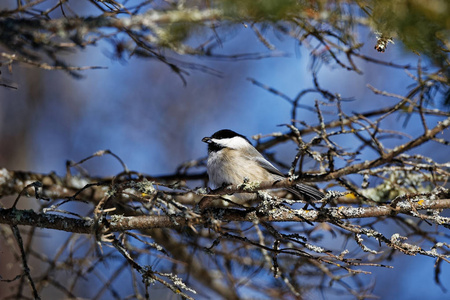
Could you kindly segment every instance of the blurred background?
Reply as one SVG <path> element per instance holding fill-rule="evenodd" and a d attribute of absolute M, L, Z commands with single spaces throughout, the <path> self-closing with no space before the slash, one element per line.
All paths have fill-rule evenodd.
<path fill-rule="evenodd" d="M 185 85 L 177 74 L 160 62 L 133 57 L 128 60 L 114 60 L 112 46 L 104 41 L 75 54 L 67 55 L 64 59 L 74 65 L 87 66 L 103 66 L 107 69 L 82 71 L 83 78 L 76 79 L 61 71 L 47 71 L 15 64 L 11 74 L 2 66 L 2 77 L 16 84 L 17 90 L 0 87 L 0 168 L 48 173 L 54 171 L 61 175 L 65 174 L 65 160 L 79 161 L 99 150 L 109 149 L 120 157 L 130 169 L 150 175 L 172 174 L 183 162 L 206 157 L 206 146 L 200 140 L 220 129 L 229 128 L 247 136 L 287 131 L 281 124 L 290 123 L 291 105 L 281 98 L 253 84 L 247 78 L 252 78 L 293 98 L 303 89 L 313 87 L 310 68 L 312 62 L 309 52 L 292 40 L 281 39 L 269 31 L 264 34 L 276 47 L 278 55 L 262 59 L 231 61 L 189 57 L 182 59 L 205 65 L 218 71 L 218 76 L 190 69 Z M 363 74 L 359 75 L 331 65 L 322 65 L 318 75 L 320 86 L 351 100 L 345 102 L 343 108 L 347 113 L 368 111 L 395 103 L 393 99 L 374 95 L 367 87 L 367 83 L 381 90 L 404 95 L 413 81 L 404 70 L 383 67 L 372 63 L 356 61 Z M 395 269 L 371 268 L 372 275 L 366 275 L 363 280 L 375 284 L 374 292 L 382 299 L 446 299 L 450 295 L 434 282 L 434 258 L 396 256 L 389 262 Z M 361 30 L 361 39 L 367 41 L 360 52 L 376 59 L 415 66 L 418 56 L 405 52 L 401 43 L 390 45 L 385 53 L 379 53 L 373 49 L 376 40 L 374 34 Z M 222 46 L 223 53 L 269 53 L 252 31 L 242 26 Z M 93 176 L 112 176 L 122 171 L 120 164 L 110 156 L 93 159 L 83 165 Z M 393 130 L 401 130 L 416 137 L 420 126 L 414 117 L 406 123 L 406 118 L 395 117 L 387 120 Z M 438 144 L 428 144 L 419 150 L 439 162 L 448 162 L 448 149 Z M 289 165 L 296 152 L 296 145 L 287 143 L 277 154 L 277 159 Z M 299 108 L 296 117 L 312 125 L 317 124 L 317 115 Z M 443 263 L 440 277 L 445 287 L 449 289 L 450 266 Z M 302 98 L 301 104 L 313 107 L 317 94 Z M 52 239 L 59 238 L 52 233 L 47 236 L 48 244 L 41 251 L 51 251 Z M 335 118 L 334 110 L 330 109 L 326 119 Z M 30 199 L 21 203 L 25 208 L 34 201 Z M 367 153 L 360 158 L 366 159 L 375 154 Z M 313 295 L 312 299 L 322 299 L 323 295 Z M 344 249 L 345 245 L 338 244 L 333 247 Z M 331 300 L 339 295 L 326 295 Z M 0 264 L 5 259 L 0 252 Z M 341 145 L 353 142 L 342 140 Z"/>

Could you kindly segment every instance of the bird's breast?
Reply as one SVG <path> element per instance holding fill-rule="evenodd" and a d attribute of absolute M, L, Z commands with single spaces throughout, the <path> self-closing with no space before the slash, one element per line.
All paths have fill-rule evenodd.
<path fill-rule="evenodd" d="M 210 181 L 215 187 L 219 187 L 225 184 L 239 184 L 243 183 L 246 177 L 249 181 L 258 181 L 273 180 L 271 174 L 264 169 L 256 162 L 250 158 L 242 155 L 237 150 L 227 149 L 223 149 L 216 152 L 210 152 L 207 163 L 207 169 Z"/>

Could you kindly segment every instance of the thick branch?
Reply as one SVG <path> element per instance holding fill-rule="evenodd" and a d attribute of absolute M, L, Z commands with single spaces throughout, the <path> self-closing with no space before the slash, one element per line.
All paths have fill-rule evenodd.
<path fill-rule="evenodd" d="M 127 217 L 113 214 L 109 220 L 108 231 L 112 232 L 128 230 L 159 228 L 171 228 L 202 224 L 206 224 L 211 218 L 226 222 L 234 221 L 243 222 L 253 222 L 256 218 L 261 221 L 280 222 L 292 221 L 297 222 L 329 222 L 341 219 L 347 219 L 389 216 L 401 213 L 406 214 L 414 214 L 416 210 L 435 209 L 450 209 L 450 199 L 441 199 L 439 200 L 423 200 L 416 202 L 405 201 L 398 203 L 395 208 L 389 205 L 373 207 L 336 207 L 317 210 L 292 210 L 284 208 L 280 208 L 270 214 L 266 214 L 253 210 L 247 210 L 220 208 L 209 208 L 201 215 L 192 214 L 192 217 L 158 215 L 160 216 L 135 216 Z M 12 225 L 21 225 L 60 230 L 77 233 L 89 234 L 94 232 L 94 220 L 88 217 L 83 220 L 46 213 L 37 213 L 32 210 L 0 209 L 0 223 Z M 448 224 L 447 218 L 442 217 L 442 224 Z"/>
<path fill-rule="evenodd" d="M 18 225 L 31 226 L 42 228 L 53 229 L 76 233 L 80 233 L 87 234 L 91 233 L 94 223 L 93 219 L 85 218 L 84 220 L 72 218 L 46 213 L 37 213 L 31 210 L 4 209 L 0 208 L 0 223 L 16 226 Z"/>

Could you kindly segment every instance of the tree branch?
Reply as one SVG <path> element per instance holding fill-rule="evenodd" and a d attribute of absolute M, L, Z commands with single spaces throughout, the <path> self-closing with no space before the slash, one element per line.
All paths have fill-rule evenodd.
<path fill-rule="evenodd" d="M 450 199 L 428 200 L 421 199 L 414 202 L 406 201 L 398 202 L 395 208 L 390 205 L 384 205 L 373 207 L 334 207 L 317 210 L 291 209 L 281 208 L 268 214 L 254 209 L 210 208 L 206 209 L 201 215 L 193 214 L 189 217 L 160 215 L 156 216 L 131 216 L 113 215 L 109 216 L 107 227 L 108 232 L 120 232 L 126 230 L 133 230 L 157 228 L 176 228 L 196 225 L 207 224 L 210 218 L 226 222 L 236 221 L 241 222 L 253 222 L 256 218 L 260 221 L 279 222 L 332 222 L 336 220 L 366 218 L 407 214 L 413 215 L 419 210 L 450 209 Z M 76 233 L 87 234 L 93 233 L 96 229 L 93 218 L 78 219 L 47 213 L 37 213 L 32 210 L 0 209 L 0 223 L 11 225 L 33 226 L 42 228 L 53 229 Z M 450 218 L 440 217 L 440 225 L 450 225 Z"/>

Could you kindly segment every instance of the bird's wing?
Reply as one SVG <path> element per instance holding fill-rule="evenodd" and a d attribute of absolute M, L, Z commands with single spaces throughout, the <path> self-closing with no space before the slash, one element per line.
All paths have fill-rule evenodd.
<path fill-rule="evenodd" d="M 321 192 L 315 188 L 305 184 L 299 183 L 292 187 L 286 189 L 302 198 L 305 196 L 309 199 L 316 200 L 320 200 L 326 196 Z M 262 167 L 272 174 L 280 177 L 280 180 L 287 177 L 282 173 L 258 152 L 256 153 L 252 153 L 252 159 L 258 163 Z"/>
<path fill-rule="evenodd" d="M 279 170 L 263 157 L 261 156 L 256 156 L 252 158 L 258 163 L 258 164 L 269 172 L 275 175 L 276 175 L 283 177 L 279 179 L 285 178 L 285 175 L 279 171 Z"/>

